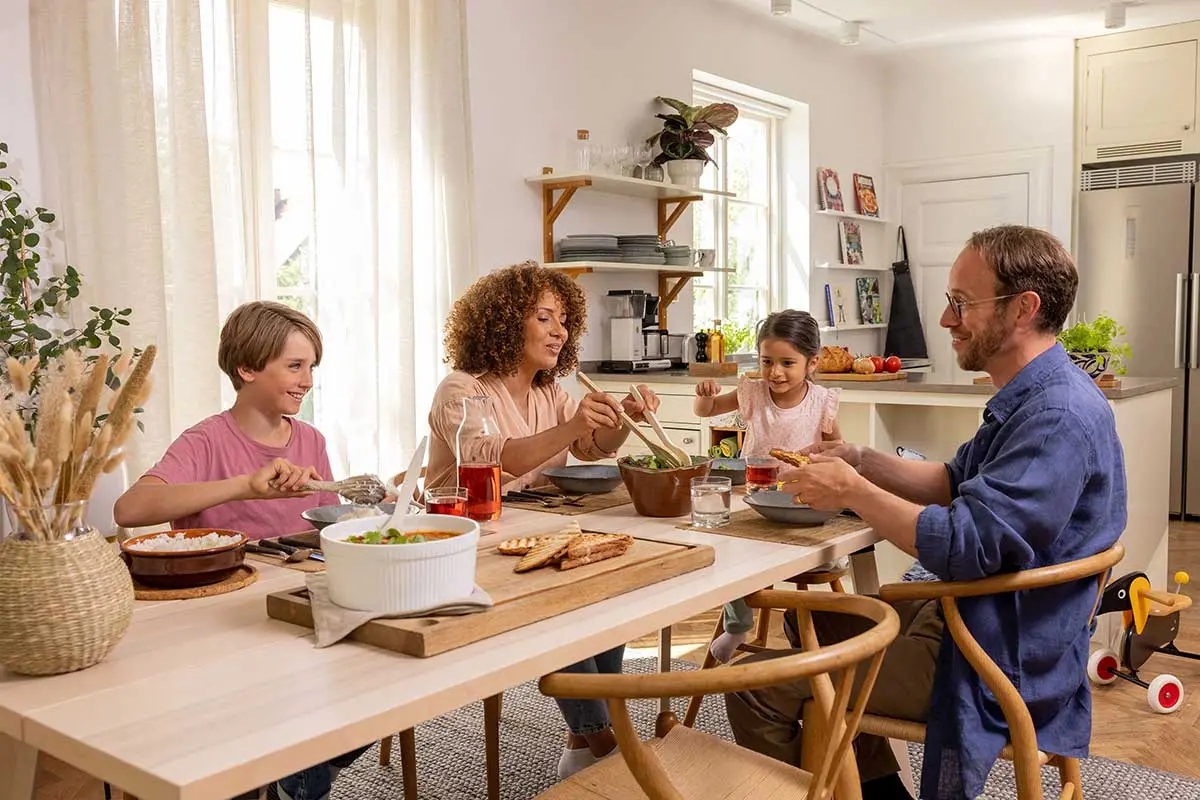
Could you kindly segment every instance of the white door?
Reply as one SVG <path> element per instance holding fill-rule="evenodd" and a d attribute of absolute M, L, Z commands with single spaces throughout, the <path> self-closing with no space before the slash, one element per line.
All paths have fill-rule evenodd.
<path fill-rule="evenodd" d="M 908 242 L 914 285 L 930 358 L 933 365 L 929 380 L 937 382 L 969 382 L 975 374 L 963 372 L 957 365 L 948 333 L 938 324 L 946 304 L 945 296 L 950 267 L 969 237 L 976 231 L 999 224 L 1028 224 L 1029 202 L 1029 175 L 1019 174 L 904 185 L 902 191 L 902 222 Z"/>

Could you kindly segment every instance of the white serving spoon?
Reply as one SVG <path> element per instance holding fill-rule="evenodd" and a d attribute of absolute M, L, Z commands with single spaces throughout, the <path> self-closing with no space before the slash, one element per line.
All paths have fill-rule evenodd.
<path fill-rule="evenodd" d="M 402 533 L 406 531 L 405 523 L 410 515 L 411 505 L 409 500 L 412 496 L 421 472 L 428 437 L 423 437 L 415 451 L 407 470 L 405 479 L 398 491 L 395 509 L 391 517 L 382 528 L 383 532 L 394 528 Z"/>

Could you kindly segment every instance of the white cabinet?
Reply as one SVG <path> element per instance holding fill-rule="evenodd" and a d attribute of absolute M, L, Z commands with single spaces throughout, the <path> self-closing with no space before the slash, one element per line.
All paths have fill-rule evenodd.
<path fill-rule="evenodd" d="M 1186 24 L 1080 40 L 1077 53 L 1079 95 L 1077 105 L 1077 137 L 1082 164 L 1157 156 L 1200 152 L 1200 136 L 1197 131 L 1197 112 L 1200 107 L 1200 83 L 1197 70 L 1200 65 L 1200 24 Z"/>

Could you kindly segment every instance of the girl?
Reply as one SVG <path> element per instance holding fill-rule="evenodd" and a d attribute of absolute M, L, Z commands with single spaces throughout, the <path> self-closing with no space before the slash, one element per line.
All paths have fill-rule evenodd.
<path fill-rule="evenodd" d="M 797 451 L 821 441 L 841 441 L 837 419 L 840 390 L 812 383 L 821 347 L 818 322 L 805 311 L 785 310 L 771 314 L 758 325 L 757 342 L 761 379 L 741 378 L 735 391 L 722 394 L 720 385 L 714 380 L 706 380 L 697 385 L 693 411 L 702 418 L 739 411 L 746 424 L 747 432 L 742 451 L 743 457 L 768 457 L 771 448 Z M 730 659 L 753 625 L 753 613 L 740 598 L 724 607 L 724 633 L 713 642 L 711 652 L 722 664 Z"/>

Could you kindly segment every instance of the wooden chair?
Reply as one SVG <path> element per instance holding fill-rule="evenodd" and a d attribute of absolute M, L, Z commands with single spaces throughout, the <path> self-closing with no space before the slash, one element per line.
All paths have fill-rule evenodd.
<path fill-rule="evenodd" d="M 613 798 L 619 800 L 646 795 L 652 800 L 765 797 L 828 800 L 837 789 L 840 798 L 861 798 L 851 745 L 885 651 L 899 631 L 899 618 L 893 609 L 874 598 L 830 593 L 763 590 L 745 598 L 750 607 L 796 609 L 806 650 L 793 655 L 719 669 L 637 675 L 595 675 L 556 673 L 541 678 L 541 692 L 552 697 L 607 699 L 621 758 L 606 758 L 551 788 L 539 797 L 549 800 Z M 811 722 L 820 735 L 807 738 L 817 747 L 826 745 L 824 751 L 810 753 L 818 768 L 809 772 L 679 724 L 670 711 L 659 714 L 655 740 L 641 742 L 624 703 L 629 698 L 660 698 L 748 690 L 805 679 L 811 680 L 815 699 Z M 820 646 L 810 617 L 813 610 L 843 613 L 866 618 L 875 624 L 862 634 L 833 645 Z M 850 704 L 854 681 L 860 666 L 867 665 L 855 703 Z"/>
<path fill-rule="evenodd" d="M 848 566 L 828 570 L 811 570 L 792 577 L 783 582 L 792 584 L 802 590 L 814 585 L 829 585 L 832 591 L 838 593 L 846 593 L 841 580 L 848 574 Z M 757 617 L 754 636 L 739 646 L 738 651 L 745 653 L 756 653 L 767 649 L 766 644 L 770 626 L 771 608 L 760 608 Z M 711 650 L 712 643 L 723 633 L 723 617 L 717 620 L 701 669 L 708 669 L 717 665 L 717 661 Z M 704 698 L 702 694 L 690 698 L 683 722 L 686 727 L 692 727 L 697 716 Z"/>
<path fill-rule="evenodd" d="M 1048 765 L 1058 768 L 1062 790 L 1058 800 L 1083 800 L 1079 760 L 1039 751 L 1032 719 L 1019 692 L 979 644 L 967 628 L 958 609 L 957 598 L 998 594 L 1053 586 L 1098 576 L 1097 607 L 1110 570 L 1124 555 L 1124 547 L 1117 542 L 1110 549 L 1090 557 L 1062 564 L 1001 575 L 971 582 L 913 582 L 884 585 L 880 590 L 881 599 L 888 602 L 929 599 L 936 599 L 940 602 L 948 631 L 961 652 L 999 702 L 1010 732 L 1010 742 L 1000 756 L 1012 761 L 1015 769 L 1018 800 L 1042 800 L 1041 766 Z M 926 731 L 924 723 L 865 714 L 859 723 L 859 732 L 899 740 L 924 743 Z"/>
<path fill-rule="evenodd" d="M 500 791 L 499 727 L 502 698 L 502 693 L 484 699 L 485 754 L 488 800 L 500 800 Z M 401 770 L 405 800 L 417 800 L 417 782 L 415 740 L 415 731 L 411 727 L 396 734 L 400 744 Z M 393 736 L 381 740 L 379 759 L 381 766 L 390 765 Z M 406 472 L 401 472 L 391 479 L 394 486 L 401 486 L 406 476 Z M 419 474 L 422 479 L 427 475 L 424 466 Z"/>

